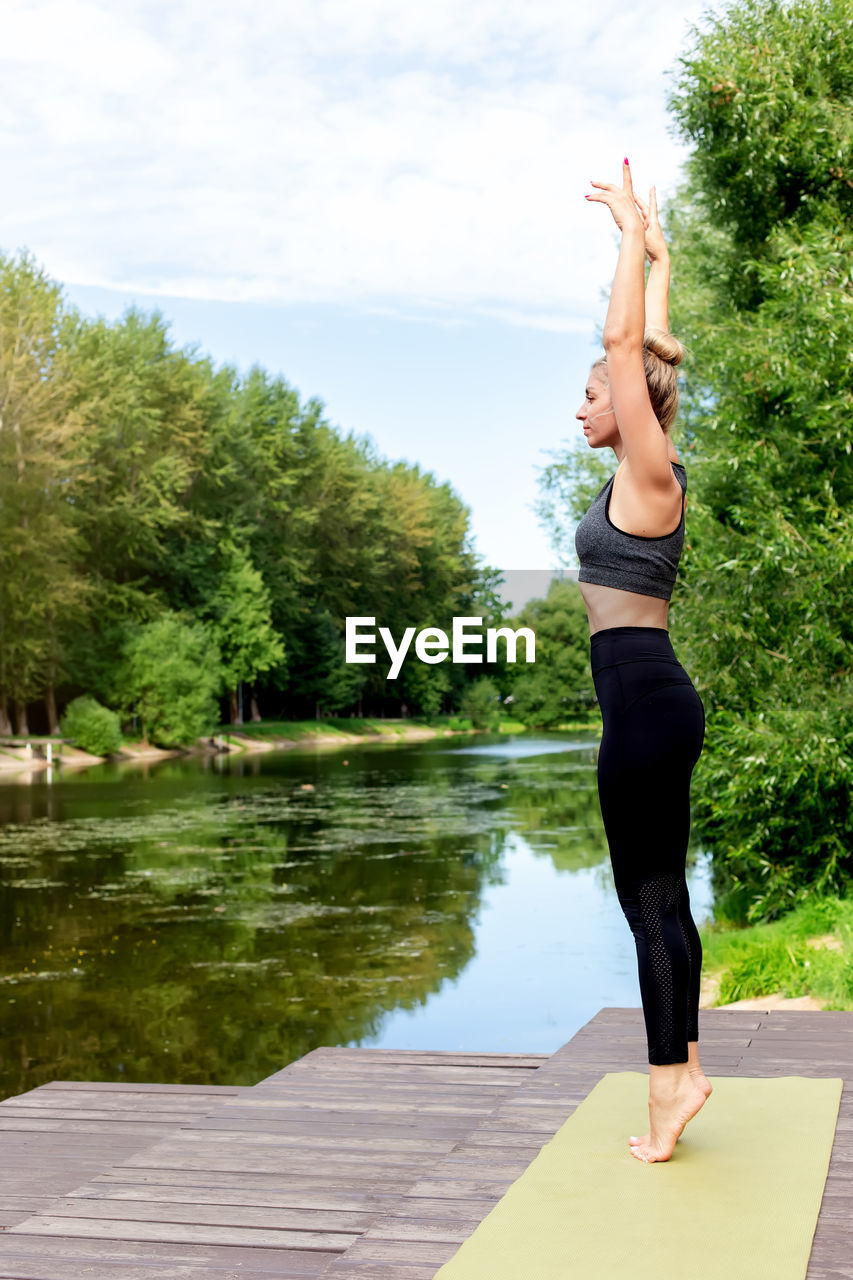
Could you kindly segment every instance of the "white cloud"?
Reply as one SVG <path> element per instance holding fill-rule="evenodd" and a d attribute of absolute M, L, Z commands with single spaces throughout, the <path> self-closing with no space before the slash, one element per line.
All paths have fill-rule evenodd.
<path fill-rule="evenodd" d="M 615 232 L 606 209 L 582 200 L 591 177 L 618 180 L 621 155 L 629 154 L 639 186 L 655 181 L 663 197 L 675 184 L 684 151 L 671 139 L 665 108 L 666 73 L 683 47 L 688 19 L 697 20 L 701 0 L 688 0 L 675 19 L 667 0 L 654 0 L 632 13 L 614 0 L 594 6 L 563 0 L 433 0 L 426 6 L 407 0 L 258 0 L 248 15 L 228 2 L 117 3 L 6 0 L 1 61 L 5 104 L 0 115 L 0 162 L 8 179 L 0 221 L 0 244 L 7 251 L 25 243 L 57 279 L 212 300 L 323 301 L 451 315 L 459 310 L 572 329 L 600 312 L 599 296 L 615 264 Z"/>

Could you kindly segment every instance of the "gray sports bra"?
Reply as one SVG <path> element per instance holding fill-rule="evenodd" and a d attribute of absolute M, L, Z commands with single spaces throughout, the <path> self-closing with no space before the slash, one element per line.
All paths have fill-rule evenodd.
<path fill-rule="evenodd" d="M 669 600 L 672 594 L 684 540 L 684 493 L 686 489 L 686 471 L 681 463 L 670 462 L 683 491 L 681 517 L 678 527 L 669 534 L 650 537 L 628 533 L 617 528 L 610 519 L 609 508 L 615 472 L 598 493 L 576 529 L 575 546 L 580 568 L 577 581 L 603 585 Z"/>

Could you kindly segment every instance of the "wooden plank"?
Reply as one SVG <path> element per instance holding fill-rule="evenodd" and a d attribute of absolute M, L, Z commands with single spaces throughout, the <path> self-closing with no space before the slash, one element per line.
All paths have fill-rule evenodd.
<path fill-rule="evenodd" d="M 328 1076 L 338 1079 L 343 1075 L 349 1077 L 359 1074 L 379 1079 L 394 1079 L 433 1080 L 441 1078 L 463 1082 L 476 1081 L 493 1083 L 503 1080 L 513 1084 L 548 1061 L 550 1054 L 535 1063 L 523 1066 L 508 1064 L 502 1060 L 488 1065 L 478 1062 L 457 1063 L 452 1060 L 446 1061 L 404 1063 L 383 1061 L 379 1062 L 360 1055 L 343 1058 L 322 1059 L 311 1065 L 306 1064 L 278 1081 L 268 1078 L 253 1088 L 250 1094 L 273 1088 L 283 1087 L 306 1076 L 316 1079 Z"/>
<path fill-rule="evenodd" d="M 401 1176 L 400 1165 L 387 1168 L 366 1167 L 357 1179 L 353 1179 L 352 1164 L 340 1169 L 331 1169 L 326 1161 L 319 1172 L 316 1161 L 310 1170 L 291 1168 L 265 1170 L 241 1165 L 235 1169 L 211 1168 L 203 1164 L 197 1169 L 185 1168 L 179 1164 L 174 1167 L 116 1166 L 98 1175 L 96 1181 L 108 1185 L 134 1180 L 139 1185 L 172 1185 L 177 1183 L 204 1187 L 241 1185 L 260 1188 L 271 1187 L 288 1192 L 318 1193 L 348 1191 L 356 1185 L 362 1190 L 376 1196 L 385 1195 L 398 1198 L 401 1190 Z"/>
<path fill-rule="evenodd" d="M 699 1009 L 699 1029 L 700 1041 L 703 1034 L 703 1030 L 722 1026 L 729 1028 L 750 1026 L 756 1030 L 770 1014 L 755 1010 L 728 1010 L 720 1007 L 719 1009 Z M 592 1026 L 601 1027 L 617 1024 L 638 1027 L 644 1026 L 642 1008 L 622 1008 L 604 1007 L 580 1030 L 583 1031 Z M 573 1044 L 573 1039 L 566 1044 Z M 773 1011 L 781 1013 L 785 1011 Z"/>
<path fill-rule="evenodd" d="M 503 1195 L 510 1183 L 516 1179 L 505 1172 L 494 1177 L 487 1173 L 482 1173 L 478 1176 L 460 1176 L 456 1178 L 430 1175 L 415 1183 L 408 1192 L 407 1199 L 417 1196 L 432 1199 L 458 1200 L 479 1199 L 489 1199 L 495 1202 Z"/>
<path fill-rule="evenodd" d="M 471 1105 L 480 1097 L 499 1098 L 517 1090 L 519 1082 L 509 1086 L 503 1083 L 492 1085 L 486 1078 L 477 1089 L 462 1089 L 455 1083 L 446 1084 L 439 1081 L 388 1082 L 374 1087 L 369 1076 L 351 1078 L 346 1075 L 342 1081 L 330 1076 L 316 1081 L 309 1077 L 298 1083 L 291 1081 L 286 1088 L 278 1087 L 259 1091 L 250 1098 L 224 1104 L 224 1110 L 237 1112 L 245 1108 L 285 1106 L 290 1102 L 299 1098 L 338 1101 L 344 1093 L 347 1097 L 372 1099 L 375 1104 L 380 1101 L 377 1095 L 380 1088 L 382 1106 L 386 1097 L 392 1097 L 407 1101 L 418 1096 L 452 1100 L 458 1098 L 460 1106 Z M 538 1078 L 538 1071 L 528 1078 Z"/>
<path fill-rule="evenodd" d="M 425 1100 L 431 1105 L 444 1105 L 453 1110 L 465 1111 L 471 1108 L 481 1109 L 488 1101 L 496 1106 L 507 1092 L 516 1092 L 517 1085 L 511 1088 L 488 1086 L 463 1091 L 455 1084 L 391 1084 L 372 1086 L 368 1080 L 363 1085 L 349 1081 L 344 1088 L 331 1083 L 311 1081 L 302 1089 L 289 1089 L 285 1092 L 266 1091 L 262 1097 L 242 1101 L 239 1106 L 230 1104 L 228 1114 L 240 1114 L 243 1110 L 251 1111 L 256 1105 L 266 1110 L 286 1109 L 302 1105 L 321 1107 L 340 1103 L 344 1098 L 348 1106 L 367 1106 L 385 1111 L 392 1103 L 410 1107 L 414 1101 L 419 1105 Z"/>
<path fill-rule="evenodd" d="M 552 1118 L 547 1125 L 538 1130 L 522 1129 L 515 1130 L 495 1129 L 486 1130 L 478 1127 L 467 1140 L 458 1142 L 453 1148 L 453 1155 L 466 1154 L 476 1156 L 491 1149 L 516 1152 L 532 1149 L 537 1152 L 542 1148 L 546 1135 L 554 1136 L 553 1123 L 560 1127 L 572 1112 L 561 1109 L 557 1118 Z"/>
<path fill-rule="evenodd" d="M 65 1209 L 72 1200 L 123 1203 L 157 1201 L 170 1205 L 185 1203 L 214 1205 L 268 1207 L 277 1211 L 283 1209 L 305 1209 L 370 1213 L 374 1217 L 387 1210 L 397 1196 L 359 1190 L 337 1191 L 333 1189 L 302 1189 L 299 1184 L 283 1189 L 276 1187 L 264 1191 L 246 1179 L 234 1187 L 211 1186 L 206 1182 L 197 1186 L 187 1186 L 183 1180 L 179 1183 L 121 1183 L 95 1182 L 81 1184 L 62 1201 Z"/>
<path fill-rule="evenodd" d="M 196 1125 L 192 1131 L 253 1134 L 260 1133 L 299 1136 L 309 1143 L 313 1135 L 334 1135 L 369 1143 L 373 1136 L 414 1140 L 420 1138 L 453 1140 L 470 1132 L 470 1122 L 464 1118 L 406 1117 L 398 1115 L 387 1120 L 382 1115 L 363 1113 L 351 1120 L 341 1121 L 333 1114 L 317 1113 L 304 1118 L 290 1114 L 285 1121 L 279 1116 L 238 1121 L 216 1120 L 202 1126 Z"/>
<path fill-rule="evenodd" d="M 454 1217 L 427 1221 L 419 1218 L 411 1218 L 400 1215 L 394 1215 L 375 1224 L 361 1237 L 365 1242 L 381 1240 L 395 1241 L 400 1243 L 423 1242 L 439 1242 L 455 1244 L 457 1249 L 480 1224 L 480 1219 L 476 1217 Z"/>
<path fill-rule="evenodd" d="M 93 1082 L 54 1080 L 39 1086 L 38 1090 L 50 1090 L 59 1089 L 83 1092 L 102 1090 L 115 1093 L 136 1092 L 172 1094 L 188 1096 L 193 1095 L 209 1095 L 215 1104 L 228 1096 L 237 1096 L 252 1092 L 257 1086 L 226 1085 L 220 1086 L 215 1085 L 100 1081 Z"/>
<path fill-rule="evenodd" d="M 231 1201 L 216 1203 L 155 1199 L 146 1200 L 66 1198 L 62 1203 L 62 1220 L 73 1219 L 87 1222 L 111 1220 L 147 1224 L 191 1224 L 232 1227 L 268 1228 L 274 1220 L 276 1230 L 357 1235 L 367 1230 L 377 1218 L 374 1212 L 334 1209 L 285 1207 L 253 1204 L 236 1204 Z"/>
<path fill-rule="evenodd" d="M 0 1258 L 0 1280 L 165 1280 L 165 1276 L 186 1278 L 194 1276 L 199 1278 L 220 1276 L 225 1280 L 234 1280 L 238 1275 L 241 1280 L 271 1280 L 272 1276 L 287 1276 L 294 1280 L 318 1280 L 325 1270 L 328 1255 L 315 1255 L 316 1259 L 310 1269 L 301 1264 L 289 1264 L 286 1272 L 279 1270 L 248 1270 L 242 1266 L 238 1273 L 230 1265 L 224 1269 L 206 1267 L 197 1269 L 184 1266 L 171 1267 L 165 1272 L 162 1266 L 129 1267 L 119 1263 L 91 1261 L 75 1263 L 64 1261 L 60 1265 L 44 1259 L 22 1261 L 14 1264 L 14 1270 L 5 1270 Z"/>
<path fill-rule="evenodd" d="M 327 1134 L 315 1135 L 209 1130 L 198 1133 L 189 1130 L 173 1136 L 130 1156 L 126 1163 L 127 1168 L 139 1164 L 149 1167 L 174 1167 L 175 1160 L 185 1158 L 188 1167 L 206 1164 L 219 1167 L 220 1158 L 249 1162 L 258 1169 L 266 1161 L 286 1161 L 304 1154 L 315 1160 L 338 1159 L 348 1162 L 360 1155 L 374 1157 L 381 1163 L 398 1164 L 402 1160 L 437 1158 L 451 1150 L 459 1138 L 430 1139 L 418 1134 L 408 1137 L 373 1137 L 369 1135 L 343 1138 L 339 1141 Z"/>
<path fill-rule="evenodd" d="M 52 1109 L 68 1107 L 79 1109 L 122 1112 L 127 1111 L 159 1112 L 170 1115 L 197 1115 L 218 1108 L 224 1100 L 233 1106 L 240 1098 L 215 1099 L 206 1094 L 196 1096 L 130 1091 L 118 1094 L 109 1090 L 96 1090 L 76 1091 L 68 1089 L 48 1089 L 44 1088 L 0 1101 L 0 1118 L 5 1111 L 27 1108 L 40 1109 Z"/>
<path fill-rule="evenodd" d="M 308 1096 L 302 1102 L 298 1096 L 289 1097 L 278 1104 L 282 1113 L 310 1110 L 321 1112 L 339 1110 L 366 1112 L 381 1110 L 385 1114 L 407 1114 L 416 1106 L 420 1112 L 441 1116 L 477 1117 L 487 1115 L 500 1101 L 500 1097 L 481 1095 L 476 1099 L 457 1102 L 450 1096 L 439 1099 L 410 1097 L 402 1101 L 382 1098 L 381 1109 L 376 1098 L 329 1093 L 322 1096 Z"/>
<path fill-rule="evenodd" d="M 398 1264 L 402 1256 L 400 1243 L 388 1240 L 377 1240 L 360 1238 L 349 1249 L 345 1258 L 348 1266 L 363 1259 L 373 1264 L 383 1261 Z M 417 1242 L 405 1242 L 405 1256 L 408 1264 L 433 1264 L 436 1269 L 449 1259 L 459 1249 L 457 1244 L 439 1241 Z M 340 1260 L 334 1259 L 335 1269 L 328 1271 L 330 1275 L 337 1274 Z"/>
<path fill-rule="evenodd" d="M 77 1219 L 44 1214 L 32 1217 L 14 1229 L 14 1235 L 6 1235 L 4 1239 L 17 1239 L 22 1233 L 40 1237 L 54 1235 L 117 1241 L 225 1244 L 239 1244 L 245 1246 L 272 1246 L 290 1249 L 332 1252 L 343 1251 L 359 1237 L 343 1232 L 316 1232 L 208 1224 L 160 1222 L 141 1222 L 133 1220 Z"/>
<path fill-rule="evenodd" d="M 9 1116 L 15 1120 L 33 1120 L 39 1123 L 45 1120 L 69 1120 L 74 1119 L 94 1121 L 111 1126 L 116 1122 L 157 1124 L 169 1128 L 176 1128 L 186 1123 L 197 1122 L 208 1114 L 209 1108 L 201 1107 L 194 1111 L 163 1111 L 149 1107 L 136 1109 L 128 1107 L 100 1109 L 87 1106 L 83 1108 L 65 1105 L 54 1107 L 26 1107 L 9 1109 L 0 1115 L 0 1131 L 5 1130 Z M 9 1132 L 14 1130 L 9 1126 Z"/>
<path fill-rule="evenodd" d="M 647 1047 L 646 1031 L 638 1029 L 630 1033 L 621 1028 L 618 1032 L 609 1032 L 603 1037 L 600 1031 L 594 1032 L 586 1031 L 578 1033 L 575 1041 L 578 1051 L 583 1051 L 590 1045 L 599 1053 L 605 1043 L 608 1048 L 618 1046 L 621 1051 L 632 1049 L 645 1054 Z M 700 1037 L 700 1050 L 711 1045 L 716 1049 L 723 1045 L 745 1049 L 759 1032 L 751 1030 L 740 1032 L 733 1030 L 728 1034 L 715 1034 L 704 1039 Z"/>
<path fill-rule="evenodd" d="M 821 1223 L 833 1223 L 849 1228 L 853 1222 L 853 1188 L 849 1188 L 845 1193 L 841 1193 L 832 1186 L 832 1182 L 828 1181 L 827 1188 L 825 1192 L 819 1219 Z"/>
<path fill-rule="evenodd" d="M 27 1093 L 11 1096 L 0 1102 L 0 1117 L 6 1109 L 29 1108 L 52 1108 L 65 1106 L 109 1110 L 152 1110 L 177 1114 L 195 1114 L 216 1108 L 224 1101 L 231 1103 L 239 1100 L 239 1095 L 229 1094 L 223 1098 L 212 1097 L 208 1092 L 195 1095 L 177 1095 L 165 1092 L 149 1092 L 136 1089 L 118 1092 L 104 1088 L 77 1090 L 44 1086 Z"/>
<path fill-rule="evenodd" d="M 290 1150 L 280 1153 L 246 1153 L 242 1155 L 231 1154 L 226 1146 L 212 1161 L 199 1152 L 193 1158 L 181 1149 L 152 1157 L 147 1153 L 128 1163 L 155 1170 L 171 1169 L 192 1172 L 251 1172 L 316 1174 L 318 1159 L 316 1152 Z M 363 1155 L 359 1153 L 326 1156 L 322 1162 L 324 1178 L 348 1177 L 351 1182 L 392 1181 L 411 1166 L 412 1160 L 404 1153 L 397 1156 L 383 1154 L 382 1158 L 375 1157 L 370 1160 L 368 1169 Z"/>
<path fill-rule="evenodd" d="M 345 1276 L 348 1269 L 352 1269 L 352 1274 L 357 1274 L 359 1280 L 433 1280 L 436 1274 L 437 1263 L 408 1263 L 403 1260 L 397 1260 L 392 1263 L 383 1262 L 375 1263 L 358 1259 L 347 1261 L 347 1255 L 342 1255 L 339 1263 L 341 1276 Z M 324 1277 L 330 1273 L 323 1271 Z"/>
<path fill-rule="evenodd" d="M 100 1267 L 106 1280 L 116 1280 L 116 1268 L 154 1268 L 161 1277 L 188 1276 L 202 1280 L 211 1275 L 221 1274 L 224 1280 L 232 1280 L 251 1267 L 264 1276 L 310 1278 L 319 1275 L 337 1254 L 299 1250 L 128 1240 L 117 1241 L 55 1236 L 9 1236 L 0 1233 L 0 1275 L 5 1271 L 15 1277 L 28 1275 L 27 1267 L 45 1266 L 49 1280 L 65 1280 L 74 1273 L 71 1268 L 91 1266 L 96 1276 Z"/>
<path fill-rule="evenodd" d="M 539 1065 L 550 1058 L 550 1054 L 496 1051 L 492 1052 L 464 1051 L 379 1049 L 342 1046 L 321 1046 L 309 1052 L 280 1070 L 263 1079 L 259 1084 L 263 1085 L 273 1079 L 304 1064 L 322 1059 L 354 1057 L 366 1061 L 411 1063 L 418 1062 L 445 1064 L 455 1062 L 493 1065 L 505 1062 L 521 1065 L 528 1063 Z M 627 1013 L 635 1017 L 636 1011 L 628 1008 Z"/>
<path fill-rule="evenodd" d="M 5 1117 L 0 1120 L 0 1131 L 7 1132 L 86 1134 L 103 1134 L 106 1123 L 112 1135 L 124 1135 L 142 1138 L 150 1142 L 174 1129 L 178 1123 L 174 1121 L 155 1123 L 141 1117 L 138 1121 L 114 1119 L 104 1120 L 64 1119 L 42 1114 L 31 1117 Z"/>

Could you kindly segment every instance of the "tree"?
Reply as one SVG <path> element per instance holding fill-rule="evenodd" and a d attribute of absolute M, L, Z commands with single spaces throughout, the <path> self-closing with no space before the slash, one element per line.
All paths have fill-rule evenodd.
<path fill-rule="evenodd" d="M 181 609 L 183 602 L 172 595 L 172 551 L 178 531 L 188 540 L 206 537 L 206 531 L 193 510 L 191 495 L 206 465 L 210 419 L 222 410 L 210 364 L 190 351 L 175 350 L 165 322 L 157 312 L 147 316 L 131 307 L 117 323 L 77 317 L 66 339 L 74 377 L 74 410 L 85 449 L 85 462 L 73 490 L 74 516 L 82 547 L 83 564 L 93 588 L 91 625 L 96 631 L 119 620 L 148 620 L 164 607 Z"/>
<path fill-rule="evenodd" d="M 208 603 L 211 633 L 220 651 L 222 687 L 228 692 L 232 724 L 242 723 L 239 711 L 238 686 L 244 682 L 254 683 L 261 674 L 284 662 L 284 645 L 272 625 L 270 611 L 270 597 L 260 574 L 254 567 L 248 554 L 243 548 L 231 543 L 222 548 L 225 566 L 218 590 Z"/>
<path fill-rule="evenodd" d="M 269 594 L 270 621 L 289 655 L 311 588 L 314 532 L 319 514 L 311 495 L 310 477 L 318 465 L 322 436 L 333 433 L 320 425 L 320 406 L 315 400 L 301 406 L 298 395 L 282 377 L 273 377 L 256 365 L 243 377 L 226 365 L 211 381 L 204 464 L 188 496 L 194 519 L 167 537 L 170 578 L 167 590 L 170 603 L 177 609 L 192 601 L 192 608 L 203 615 L 206 600 L 217 591 L 222 568 L 221 545 L 233 543 L 244 549 Z M 279 687 L 288 676 L 282 671 Z"/>
<path fill-rule="evenodd" d="M 186 747 L 200 736 L 211 731 L 218 721 L 216 695 L 221 685 L 220 654 L 209 633 L 203 626 L 172 613 L 164 613 L 161 617 L 138 630 L 127 645 L 121 683 L 125 710 L 140 720 L 143 739 L 164 747 Z"/>
<path fill-rule="evenodd" d="M 853 172 L 848 165 L 853 139 L 853 12 L 844 0 L 738 0 L 695 35 L 670 101 L 682 137 L 693 145 L 685 182 L 669 213 L 674 292 L 671 321 L 691 352 L 682 404 L 690 479 L 689 532 L 677 609 L 679 644 L 708 710 L 706 749 L 695 776 L 694 804 L 701 831 L 714 848 L 717 880 L 753 919 L 777 914 L 813 888 L 843 890 L 853 871 L 852 724 L 853 452 Z"/>
<path fill-rule="evenodd" d="M 10 732 L 9 701 L 15 702 L 18 733 L 27 733 L 26 703 L 46 690 L 52 732 L 58 727 L 53 690 L 62 663 L 58 636 L 62 623 L 81 608 L 86 586 L 73 561 L 77 541 L 67 494 L 81 468 L 77 419 L 71 408 L 69 363 L 63 338 L 64 316 L 61 288 L 49 279 L 26 252 L 13 259 L 0 255 L 0 733 Z"/>
<path fill-rule="evenodd" d="M 532 628 L 536 637 L 536 662 L 534 666 L 520 666 L 512 686 L 512 714 L 529 726 L 554 727 L 574 717 L 587 713 L 596 701 L 589 665 L 588 623 L 582 597 L 576 583 L 554 580 L 550 585 L 547 598 L 529 601 L 509 626 Z"/>
<path fill-rule="evenodd" d="M 370 440 L 342 435 L 325 420 L 319 400 L 301 402 L 293 387 L 255 366 L 244 377 L 228 366 L 217 370 L 193 348 L 176 349 L 162 316 L 129 309 L 119 321 L 91 320 L 64 308 L 57 288 L 25 257 L 4 265 L 0 345 L 0 731 L 9 729 L 8 701 L 16 702 L 19 729 L 26 728 L 27 702 L 44 693 L 49 729 L 58 728 L 57 702 L 88 694 L 110 706 L 143 705 L 137 670 L 164 617 L 211 625 L 220 646 L 221 673 L 232 699 L 243 682 L 252 684 L 252 715 L 271 693 L 285 694 L 290 712 L 406 705 L 456 703 L 470 677 L 466 671 L 418 672 L 412 665 L 391 689 L 381 669 L 351 668 L 342 660 L 345 617 L 366 612 L 399 634 L 408 625 L 445 625 L 483 585 L 468 531 L 469 513 L 450 486 L 412 466 L 379 458 Z"/>

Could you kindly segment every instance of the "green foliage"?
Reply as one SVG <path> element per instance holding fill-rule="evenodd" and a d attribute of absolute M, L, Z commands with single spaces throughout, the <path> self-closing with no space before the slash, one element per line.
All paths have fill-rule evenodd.
<path fill-rule="evenodd" d="M 551 450 L 552 462 L 540 470 L 539 484 L 540 496 L 534 504 L 534 511 L 549 535 L 555 551 L 564 563 L 575 563 L 574 528 L 617 466 L 609 450 L 605 457 L 590 449 L 585 440 L 574 439 L 567 450 Z"/>
<path fill-rule="evenodd" d="M 122 678 L 125 705 L 129 713 L 140 719 L 143 738 L 161 747 L 187 747 L 200 736 L 211 731 L 218 721 L 216 694 L 221 684 L 220 655 L 209 633 L 201 624 L 189 622 L 177 615 L 168 613 L 139 629 L 127 645 Z"/>
<path fill-rule="evenodd" d="M 470 718 L 455 714 L 446 718 L 444 722 L 448 728 L 456 732 L 473 730 L 474 727 Z"/>
<path fill-rule="evenodd" d="M 296 692 L 313 697 L 315 714 L 341 712 L 357 700 L 365 684 L 364 667 L 357 664 L 347 664 L 345 660 L 345 641 L 343 625 L 337 623 L 328 609 L 316 607 L 303 620 L 296 643 L 297 668 L 304 659 L 303 655 L 310 654 L 313 662 L 309 672 L 298 671 L 292 685 Z"/>
<path fill-rule="evenodd" d="M 720 922 L 702 927 L 703 969 L 719 977 L 717 1004 L 778 993 L 788 997 L 811 995 L 833 1009 L 853 1009 L 853 898 L 830 895 L 810 898 L 778 920 L 743 928 Z"/>
<path fill-rule="evenodd" d="M 495 681 L 486 675 L 471 682 L 467 687 L 461 701 L 460 712 L 463 717 L 469 719 L 475 729 L 495 729 L 500 721 L 501 710 L 500 695 Z"/>
<path fill-rule="evenodd" d="M 822 700 L 816 691 L 804 691 L 802 707 L 767 700 L 767 708 L 748 720 L 721 709 L 715 716 L 713 736 L 702 759 L 702 785 L 694 791 L 694 814 L 704 836 L 714 847 L 717 910 L 735 919 L 772 919 L 813 893 L 843 892 L 851 882 L 850 851 L 853 846 L 853 806 L 851 800 L 853 749 L 850 722 L 850 680 L 845 688 Z"/>
<path fill-rule="evenodd" d="M 87 586 L 74 561 L 79 544 L 65 492 L 82 471 L 79 423 L 73 411 L 69 389 L 70 373 L 62 338 L 67 324 L 60 288 L 46 276 L 29 255 L 22 253 L 16 259 L 0 255 L 0 732 L 8 731 L 7 702 L 24 703 L 55 683 L 61 668 L 59 630 L 82 609 Z"/>
<path fill-rule="evenodd" d="M 405 680 L 405 698 L 412 700 L 406 703 L 407 707 L 411 706 L 417 714 L 430 718 L 438 716 L 450 697 L 452 684 L 453 668 L 449 667 L 447 661 L 434 665 L 411 660 L 404 664 Z M 465 684 L 462 699 L 466 696 L 469 686 Z"/>
<path fill-rule="evenodd" d="M 687 345 L 676 439 L 688 473 L 687 536 L 669 618 L 676 646 L 703 699 L 707 714 L 705 748 L 694 775 L 692 798 L 698 834 L 713 852 L 720 907 L 736 919 L 772 919 L 812 892 L 841 891 L 853 876 L 853 695 L 853 612 L 853 255 L 853 13 L 847 0 L 736 0 L 695 27 L 669 102 L 678 130 L 691 149 L 685 177 L 663 220 L 672 258 L 671 327 Z M 609 472 L 579 444 L 543 472 L 540 514 L 563 554 L 570 549 L 567 524 L 578 520 Z"/>
<path fill-rule="evenodd" d="M 210 600 L 211 631 L 221 653 L 221 669 L 224 691 L 234 690 L 240 682 L 254 683 L 260 675 L 284 661 L 284 647 L 280 637 L 272 627 L 270 594 L 247 552 L 233 543 L 224 548 L 225 566 L 217 591 Z"/>
<path fill-rule="evenodd" d="M 831 198 L 842 220 L 853 216 L 850 164 L 852 123 L 849 105 L 853 89 L 853 13 L 847 0 L 739 0 L 711 19 L 689 54 L 680 60 L 684 71 L 670 102 L 682 134 L 697 146 L 689 162 L 691 192 L 701 196 L 713 225 L 724 228 L 744 250 L 759 257 L 766 242 L 780 223 L 810 220 L 816 206 Z M 744 288 L 750 288 L 751 272 L 746 272 Z"/>
<path fill-rule="evenodd" d="M 83 750 L 97 756 L 106 756 L 117 752 L 121 746 L 122 739 L 120 718 L 117 713 L 102 705 L 88 694 L 76 698 L 67 706 L 61 720 L 62 737 L 69 738 Z"/>
<path fill-rule="evenodd" d="M 589 629 L 584 605 L 578 586 L 571 582 L 554 580 L 550 585 L 547 597 L 530 601 L 510 624 L 514 627 L 530 627 L 536 636 L 536 661 L 534 666 L 519 665 L 512 687 L 511 712 L 528 726 L 554 727 L 582 714 L 595 704 L 595 694 L 589 666 Z"/>
<path fill-rule="evenodd" d="M 197 532 L 189 499 L 207 458 L 208 421 L 216 409 L 209 364 L 173 347 L 165 320 L 156 312 L 148 316 L 132 308 L 116 324 L 78 317 L 66 340 L 73 371 L 74 407 L 86 445 L 87 465 L 74 494 L 76 522 L 87 547 L 90 570 L 108 597 L 112 584 L 118 586 L 122 611 L 133 605 L 145 612 L 145 602 L 136 597 L 149 591 L 174 535 L 183 530 Z"/>
<path fill-rule="evenodd" d="M 693 799 L 700 832 L 715 853 L 715 872 L 727 912 L 754 920 L 773 918 L 812 891 L 841 890 L 853 873 L 851 644 L 853 627 L 849 603 L 853 586 L 853 363 L 853 172 L 849 171 L 853 125 L 849 105 L 853 74 L 853 12 L 838 0 L 738 0 L 697 35 L 670 103 L 683 137 L 694 145 L 687 179 L 667 217 L 673 262 L 672 325 L 690 351 L 682 408 L 690 489 L 688 531 L 675 614 L 680 649 L 708 711 L 705 751 L 695 773 Z"/>
<path fill-rule="evenodd" d="M 416 466 L 379 458 L 370 440 L 342 434 L 324 420 L 321 402 L 301 399 L 285 380 L 254 366 L 245 376 L 227 366 L 217 370 L 193 348 L 177 349 L 162 316 L 129 309 L 119 321 L 90 320 L 64 307 L 60 289 L 25 255 L 0 261 L 0 730 L 9 731 L 12 707 L 24 723 L 27 702 L 44 694 L 48 705 L 86 690 L 111 705 L 128 705 L 126 651 L 164 612 L 209 625 L 221 651 L 217 672 L 236 709 L 236 687 L 246 684 L 264 712 L 300 717 L 358 709 L 360 714 L 438 711 L 456 705 L 469 675 L 465 670 L 425 671 L 410 661 L 398 681 L 388 683 L 385 668 L 346 665 L 343 645 L 346 615 L 372 615 L 397 636 L 412 624 L 446 626 L 461 606 L 488 592 L 493 571 L 478 566 L 470 542 L 468 510 L 450 486 Z M 185 736 L 158 720 L 158 733 Z"/>

